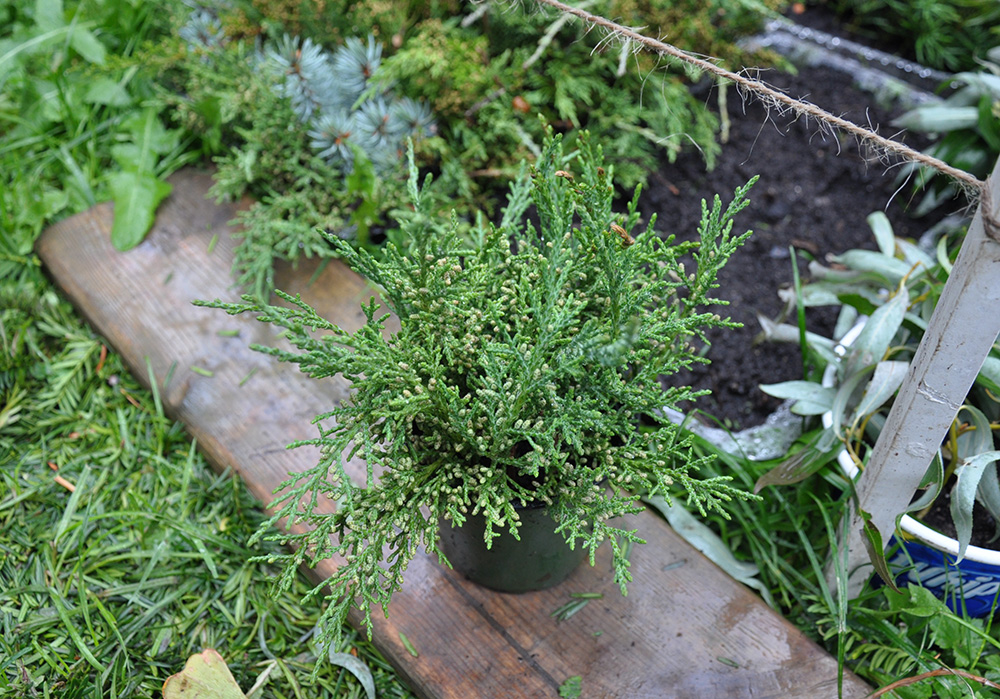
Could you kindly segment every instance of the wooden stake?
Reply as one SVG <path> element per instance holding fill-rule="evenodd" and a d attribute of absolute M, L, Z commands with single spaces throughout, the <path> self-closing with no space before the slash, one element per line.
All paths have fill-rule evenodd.
<path fill-rule="evenodd" d="M 869 461 L 857 483 L 858 507 L 869 514 L 886 544 L 894 531 L 896 518 L 906 510 L 933 456 L 966 397 L 1000 331 L 1000 241 L 994 240 L 997 212 L 983 211 L 991 202 L 1000 202 L 1000 164 L 998 160 L 937 306 Z M 864 542 L 863 524 L 856 507 L 852 505 L 847 536 L 848 595 L 852 598 L 859 593 L 872 572 Z M 827 578 L 833 588 L 834 574 L 830 569 Z"/>

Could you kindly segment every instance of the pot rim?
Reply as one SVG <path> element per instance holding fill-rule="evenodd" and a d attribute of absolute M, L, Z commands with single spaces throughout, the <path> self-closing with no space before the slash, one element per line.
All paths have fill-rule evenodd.
<path fill-rule="evenodd" d="M 951 555 L 957 559 L 959 555 L 959 546 L 958 541 L 931 528 L 906 513 L 899 521 L 899 527 L 907 537 Z M 964 558 L 987 565 L 1000 566 L 1000 551 L 969 545 L 966 549 Z M 857 337 L 867 321 L 866 316 L 853 326 L 833 349 L 839 358 L 843 357 L 849 347 Z M 860 471 L 846 450 L 841 450 L 837 457 L 838 464 L 845 475 L 853 481 L 857 479 Z M 831 364 L 826 367 L 822 379 L 822 386 L 833 387 L 836 365 Z M 826 412 L 821 417 L 824 428 L 829 428 L 833 423 L 832 412 Z"/>

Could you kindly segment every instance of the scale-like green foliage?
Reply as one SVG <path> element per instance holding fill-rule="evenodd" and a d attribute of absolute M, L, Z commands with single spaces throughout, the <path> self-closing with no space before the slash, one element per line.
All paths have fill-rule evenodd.
<path fill-rule="evenodd" d="M 421 228 L 416 217 L 408 224 L 413 243 L 408 256 L 389 245 L 380 259 L 331 237 L 346 262 L 381 287 L 386 306 L 400 319 L 401 330 L 388 336 L 385 314 L 374 300 L 364 308 L 368 323 L 353 335 L 333 325 L 298 298 L 282 295 L 289 306 L 268 306 L 247 295 L 243 304 L 208 303 L 231 313 L 257 312 L 260 320 L 283 327 L 295 351 L 258 347 L 317 378 L 341 374 L 354 384 L 353 398 L 319 418 L 321 459 L 315 467 L 284 482 L 275 518 L 308 524 L 309 532 L 279 537 L 296 551 L 267 559 L 286 564 L 282 586 L 293 580 L 299 563 L 337 556 L 345 562 L 314 594 L 329 586 L 329 640 L 334 640 L 352 604 L 357 603 L 369 623 L 372 604 L 386 607 L 418 545 L 444 558 L 438 546 L 439 517 L 460 525 L 471 515 L 485 515 L 487 544 L 504 529 L 516 536 L 519 524 L 515 504 L 544 501 L 566 539 L 593 552 L 606 539 L 613 546 L 615 578 L 623 587 L 630 578 L 625 543 L 640 541 L 635 531 L 621 529 L 612 519 L 638 510 L 633 491 L 668 494 L 678 488 L 702 514 L 743 493 L 729 486 L 725 477 L 697 480 L 698 460 L 659 409 L 697 396 L 682 384 L 663 387 L 660 379 L 701 360 L 691 340 L 704 340 L 705 328 L 734 325 L 706 309 L 722 302 L 711 297 L 719 269 L 749 234 L 730 235 L 734 217 L 747 203 L 743 186 L 724 213 L 720 200 L 704 211 L 700 240 L 683 243 L 657 235 L 653 220 L 631 237 L 639 222 L 636 195 L 623 215 L 614 212 L 611 174 L 602 167 L 602 152 L 583 135 L 576 159 L 564 157 L 560 137 L 550 138 L 536 166 L 513 186 L 500 227 L 479 227 L 470 239 L 458 226 Z M 355 454 L 367 462 L 366 483 L 353 483 L 343 462 Z M 337 514 L 320 513 L 315 504 L 321 495 L 338 501 Z M 417 212 L 424 206 L 412 166 L 410 192 Z M 534 204 L 539 228 L 524 220 L 528 205 Z M 656 427 L 639 429 L 640 419 Z"/>
<path fill-rule="evenodd" d="M 900 52 L 908 53 L 918 61 L 935 68 L 951 71 L 976 70 L 989 48 L 1000 42 L 1000 5 L 992 0 L 837 0 L 833 5 L 835 10 L 846 17 L 850 28 L 862 34 L 898 44 Z"/>

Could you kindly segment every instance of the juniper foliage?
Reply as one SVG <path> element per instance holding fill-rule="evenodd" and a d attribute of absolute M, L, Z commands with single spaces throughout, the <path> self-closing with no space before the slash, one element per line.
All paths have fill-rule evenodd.
<path fill-rule="evenodd" d="M 319 446 L 322 455 L 316 466 L 283 482 L 271 523 L 305 524 L 308 531 L 277 536 L 295 550 L 265 558 L 285 566 L 278 587 L 288 588 L 300 564 L 341 556 L 344 563 L 309 596 L 326 596 L 326 642 L 335 642 L 351 606 L 358 605 L 371 632 L 371 606 L 387 607 L 419 545 L 445 561 L 438 542 L 439 517 L 459 526 L 477 512 L 485 515 L 487 545 L 504 530 L 518 536 L 518 504 L 543 501 L 568 543 L 587 548 L 593 565 L 596 548 L 607 539 L 612 547 L 615 579 L 623 589 L 630 580 L 627 543 L 641 541 L 636 531 L 620 528 L 612 519 L 639 510 L 634 492 L 679 494 L 704 515 L 745 494 L 729 485 L 727 476 L 700 479 L 695 475 L 703 460 L 659 410 L 697 397 L 690 387 L 674 384 L 664 390 L 661 379 L 704 359 L 693 348 L 708 328 L 736 325 L 711 311 L 718 270 L 750 234 L 732 235 L 733 217 L 746 206 L 750 181 L 724 211 L 717 196 L 711 210 L 704 205 L 699 240 L 682 242 L 654 231 L 655 218 L 639 231 L 638 189 L 624 214 L 613 211 L 612 171 L 602 166 L 602 150 L 583 135 L 573 156 L 564 156 L 561 139 L 550 134 L 537 164 L 513 184 L 500 226 L 480 224 L 472 240 L 458 228 L 422 227 L 420 216 L 406 222 L 413 244 L 407 256 L 390 243 L 379 259 L 332 236 L 330 240 L 350 266 L 382 288 L 386 310 L 373 299 L 363 307 L 368 323 L 352 335 L 326 320 L 300 298 L 281 294 L 288 306 L 267 305 L 247 295 L 242 303 L 207 302 L 232 314 L 248 312 L 283 329 L 294 350 L 255 346 L 318 379 L 339 374 L 353 383 L 353 398 L 317 418 L 320 437 L 303 443 Z M 418 213 L 426 205 L 411 155 L 409 194 Z M 353 483 L 344 464 L 355 455 L 367 462 L 365 482 Z M 389 337 L 386 309 L 399 317 L 401 329 Z M 316 507 L 321 496 L 338 502 L 335 515 Z M 539 220 L 537 229 L 524 215 L 533 203 Z M 639 429 L 639 418 L 656 426 Z"/>

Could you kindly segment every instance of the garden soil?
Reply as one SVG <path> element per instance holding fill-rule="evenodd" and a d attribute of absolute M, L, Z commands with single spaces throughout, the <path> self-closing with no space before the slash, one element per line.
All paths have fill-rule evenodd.
<path fill-rule="evenodd" d="M 830 263 L 830 256 L 857 247 L 875 249 L 874 238 L 865 218 L 872 212 L 885 211 L 897 235 L 916 239 L 945 214 L 961 210 L 965 201 L 952 201 L 930 216 L 915 220 L 907 211 L 917 205 L 909 187 L 899 187 L 896 169 L 889 169 L 851 137 L 831 133 L 815 121 L 767 110 L 757 99 L 744 100 L 732 87 L 727 94 L 729 135 L 714 169 L 707 170 L 699 152 L 688 152 L 653 174 L 642 200 L 644 217 L 657 212 L 657 228 L 684 238 L 696 236 L 702 198 L 710 204 L 717 193 L 727 204 L 736 189 L 757 174 L 760 178 L 750 193 L 751 204 L 738 216 L 734 232 L 752 229 L 753 234 L 722 271 L 717 296 L 731 304 L 718 312 L 744 325 L 738 329 L 721 329 L 710 333 L 709 365 L 699 365 L 675 379 L 712 392 L 693 405 L 711 414 L 736 430 L 762 423 L 781 402 L 761 392 L 758 385 L 803 378 L 800 350 L 794 345 L 756 342 L 761 330 L 757 315 L 775 318 L 783 308 L 777 290 L 791 285 L 794 276 L 790 249 L 797 250 L 800 273 L 807 276 L 808 258 Z M 890 121 L 901 113 L 879 109 L 873 96 L 854 87 L 850 75 L 824 68 L 803 68 L 794 76 L 776 70 L 761 73 L 761 79 L 791 96 L 804 99 L 832 113 L 877 129 L 881 134 L 896 134 Z M 808 309 L 807 329 L 830 337 L 836 318 L 836 309 Z M 714 88 L 703 96 L 707 103 L 718 105 L 718 93 Z M 900 139 L 917 148 L 927 144 L 903 134 Z"/>

